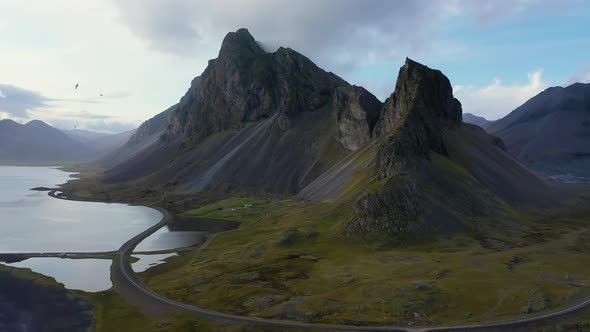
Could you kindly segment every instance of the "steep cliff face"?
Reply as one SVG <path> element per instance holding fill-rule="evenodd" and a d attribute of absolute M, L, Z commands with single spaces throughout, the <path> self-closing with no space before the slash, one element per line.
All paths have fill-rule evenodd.
<path fill-rule="evenodd" d="M 427 157 L 431 150 L 437 153 L 446 154 L 446 148 L 442 136 L 442 128 L 451 127 L 461 122 L 461 103 L 452 95 L 452 88 L 448 78 L 439 71 L 431 69 L 408 58 L 400 70 L 394 92 L 385 103 L 380 120 L 376 127 L 377 134 L 386 136 L 386 142 L 382 145 L 377 157 L 377 167 L 380 177 L 384 178 L 400 174 L 407 170 L 417 157 Z"/>
<path fill-rule="evenodd" d="M 408 58 L 400 70 L 394 92 L 386 101 L 376 128 L 377 135 L 384 136 L 375 158 L 375 169 L 378 182 L 374 191 L 359 198 L 353 207 L 357 217 L 347 225 L 347 231 L 369 235 L 382 234 L 396 234 L 409 230 L 417 217 L 421 202 L 421 190 L 415 179 L 416 168 L 419 160 L 428 159 L 431 151 L 446 156 L 447 150 L 443 137 L 443 130 L 461 124 L 461 103 L 453 97 L 451 83 L 440 71 L 431 69 Z"/>
<path fill-rule="evenodd" d="M 266 53 L 245 28 L 227 35 L 224 39 L 217 59 L 211 60 L 205 71 L 193 81 L 190 88 L 180 102 L 177 110 L 173 115 L 164 137 L 165 141 L 180 139 L 198 143 L 213 133 L 242 128 L 245 123 L 258 121 L 279 113 L 278 123 L 283 131 L 292 127 L 293 119 L 298 113 L 319 109 L 330 101 L 333 91 L 340 86 L 349 86 L 345 81 L 330 73 L 323 71 L 307 58 L 293 50 L 281 47 L 275 53 Z"/>
<path fill-rule="evenodd" d="M 453 97 L 451 83 L 440 71 L 432 69 L 408 59 L 405 64 L 400 70 L 394 93 L 389 97 L 384 106 L 381 119 L 377 125 L 378 134 L 386 136 L 385 141 L 381 146 L 377 156 L 377 168 L 380 178 L 392 177 L 408 171 L 417 157 L 427 157 L 431 150 L 444 156 L 447 152 L 442 135 L 443 128 L 451 127 L 461 123 L 461 103 Z"/>
<path fill-rule="evenodd" d="M 352 151 L 356 151 L 363 145 L 367 143 L 372 137 L 373 130 L 379 118 L 381 109 L 383 104 L 374 96 L 362 87 L 353 86 L 351 87 L 342 87 L 335 90 L 333 101 L 333 105 L 334 112 L 340 133 L 337 138 L 340 143 L 346 148 Z"/>
<path fill-rule="evenodd" d="M 400 71 L 394 92 L 384 104 L 376 130 L 380 144 L 375 155 L 373 179 L 353 205 L 355 216 L 346 226 L 346 232 L 352 236 L 386 237 L 408 234 L 448 233 L 469 229 L 478 229 L 476 223 L 478 216 L 490 216 L 503 213 L 508 205 L 549 206 L 559 203 L 557 192 L 523 167 L 506 153 L 502 140 L 487 134 L 479 127 L 462 123 L 461 103 L 453 97 L 451 83 L 442 73 L 408 59 Z"/>
<path fill-rule="evenodd" d="M 217 59 L 211 60 L 203 73 L 192 81 L 191 86 L 178 104 L 157 146 L 145 150 L 143 154 L 109 172 L 107 180 L 117 182 L 150 176 L 154 183 L 168 183 L 192 192 L 210 189 L 260 191 L 296 193 L 347 154 L 372 138 L 371 133 L 378 119 L 381 103 L 366 90 L 352 86 L 332 73 L 324 71 L 307 58 L 292 49 L 282 47 L 273 53 L 266 53 L 244 28 L 226 35 Z"/>

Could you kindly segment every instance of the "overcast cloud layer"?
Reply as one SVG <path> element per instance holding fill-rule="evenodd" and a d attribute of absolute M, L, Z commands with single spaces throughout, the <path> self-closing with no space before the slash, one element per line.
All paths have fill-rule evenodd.
<path fill-rule="evenodd" d="M 451 0 L 419 0 L 413 1 L 365 0 L 224 0 L 89 0 L 82 2 L 62 1 L 23 0 L 18 2 L 0 2 L 0 96 L 0 116 L 23 120 L 38 118 L 51 124 L 114 132 L 132 128 L 178 101 L 190 85 L 190 81 L 204 69 L 208 59 L 216 57 L 222 39 L 227 32 L 246 27 L 269 52 L 280 46 L 290 47 L 309 57 L 321 67 L 334 72 L 353 84 L 363 85 L 383 100 L 392 92 L 399 67 L 407 56 L 443 71 L 449 76 L 466 111 L 492 118 L 501 117 L 546 87 L 574 80 L 588 80 L 588 69 L 581 64 L 569 72 L 562 72 L 560 81 L 544 79 L 546 75 L 556 76 L 546 61 L 531 59 L 531 63 L 507 70 L 496 64 L 503 73 L 478 72 L 463 68 L 489 68 L 495 59 L 489 50 L 499 49 L 504 45 L 479 43 L 480 39 L 498 40 L 518 56 L 520 44 L 511 44 L 490 32 L 495 27 L 534 17 L 557 17 L 577 11 L 584 1 L 507 0 L 485 1 Z M 513 31 L 522 32 L 522 44 L 534 36 L 544 36 L 526 25 L 508 29 L 507 39 L 514 35 Z M 558 42 L 548 35 L 547 40 L 533 45 Z M 567 36 L 559 36 L 559 41 L 568 44 Z"/>
<path fill-rule="evenodd" d="M 191 57 L 199 51 L 218 46 L 225 33 L 245 27 L 272 52 L 280 46 L 288 46 L 309 56 L 323 67 L 340 72 L 354 67 L 381 61 L 392 62 L 410 54 L 421 56 L 439 52 L 437 39 L 445 34 L 445 22 L 455 17 L 468 17 L 479 24 L 491 24 L 497 20 L 528 11 L 543 12 L 575 5 L 578 1 L 560 1 L 559 6 L 553 1 L 517 0 L 475 1 L 463 0 L 425 0 L 403 1 L 379 0 L 366 1 L 352 0 L 249 0 L 227 0 L 223 1 L 209 0 L 194 1 L 190 0 L 115 0 L 121 12 L 121 22 L 129 27 L 132 32 L 146 42 L 149 47 L 172 54 Z"/>

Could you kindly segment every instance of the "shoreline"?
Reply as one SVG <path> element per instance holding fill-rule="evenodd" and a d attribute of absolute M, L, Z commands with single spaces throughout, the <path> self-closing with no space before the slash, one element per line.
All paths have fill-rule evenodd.
<path fill-rule="evenodd" d="M 173 220 L 171 213 L 163 208 L 148 204 L 133 203 L 122 201 L 104 201 L 89 199 L 80 199 L 57 195 L 56 192 L 63 189 L 53 189 L 47 195 L 59 199 L 86 202 L 125 204 L 131 206 L 143 206 L 159 210 L 163 215 L 162 220 L 125 242 L 117 252 L 111 267 L 111 276 L 114 290 L 120 290 L 121 286 L 117 286 L 115 280 L 117 276 L 122 277 L 121 281 L 126 282 L 128 287 L 120 294 L 130 303 L 134 303 L 128 297 L 130 291 L 139 292 L 143 300 L 155 301 L 153 306 L 184 311 L 200 315 L 205 319 L 246 324 L 252 324 L 277 327 L 349 331 L 404 331 L 408 332 L 437 331 L 460 331 L 473 330 L 484 331 L 502 329 L 519 330 L 526 331 L 541 323 L 550 323 L 565 318 L 570 314 L 574 314 L 590 306 L 590 297 L 582 300 L 567 307 L 543 314 L 501 321 L 472 323 L 462 325 L 422 326 L 364 326 L 329 324 L 318 324 L 284 320 L 269 319 L 231 314 L 210 310 L 192 305 L 174 301 L 152 291 L 141 282 L 132 268 L 129 259 L 133 253 L 133 249 L 142 241 L 150 235 Z"/>

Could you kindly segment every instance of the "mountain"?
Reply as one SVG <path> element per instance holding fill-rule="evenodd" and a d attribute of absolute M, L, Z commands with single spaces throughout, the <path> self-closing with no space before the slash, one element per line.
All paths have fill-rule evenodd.
<path fill-rule="evenodd" d="M 124 145 L 136 131 L 135 129 L 120 133 L 114 134 L 100 133 L 86 130 L 76 129 L 69 130 L 61 130 L 72 138 L 82 143 L 95 152 L 97 158 L 118 148 Z"/>
<path fill-rule="evenodd" d="M 86 160 L 90 159 L 94 156 L 94 152 L 82 143 L 73 139 L 61 131 L 48 125 L 42 121 L 34 120 L 23 125 L 11 120 L 0 120 L 0 162 L 4 164 L 31 164 Z"/>
<path fill-rule="evenodd" d="M 344 156 L 369 140 L 382 103 L 364 89 L 353 86 L 331 73 L 324 71 L 307 58 L 294 50 L 282 47 L 273 53 L 266 53 L 245 28 L 227 35 L 224 39 L 217 59 L 211 60 L 203 73 L 192 81 L 191 86 L 171 115 L 169 124 L 157 143 L 107 172 L 106 181 L 117 182 L 146 178 L 149 183 L 181 186 L 184 191 L 197 192 L 206 189 L 238 189 L 246 191 L 266 191 L 280 193 L 295 193 L 333 165 Z"/>
<path fill-rule="evenodd" d="M 61 129 L 63 132 L 72 138 L 77 140 L 83 143 L 85 143 L 104 137 L 109 136 L 109 134 L 104 133 L 100 133 L 87 130 L 79 129 Z"/>
<path fill-rule="evenodd" d="M 555 191 L 521 165 L 505 152 L 502 141 L 485 133 L 480 127 L 462 123 L 462 111 L 460 102 L 453 97 L 451 83 L 441 72 L 408 59 L 399 73 L 394 93 L 385 102 L 375 129 L 376 141 L 366 146 L 364 152 L 347 157 L 332 169 L 319 177 L 299 193 L 302 198 L 336 203 L 346 199 L 348 195 L 353 206 L 353 217 L 345 226 L 346 232 L 352 236 L 378 237 L 399 235 L 408 233 L 417 234 L 447 233 L 478 228 L 478 218 L 507 212 L 506 206 L 550 206 L 559 202 Z M 358 194 L 350 196 L 351 191 Z"/>
<path fill-rule="evenodd" d="M 479 116 L 469 113 L 463 113 L 463 122 L 476 125 L 484 129 L 488 128 L 495 121 L 492 121 L 488 120 L 483 117 Z"/>
<path fill-rule="evenodd" d="M 527 165 L 544 174 L 568 181 L 587 181 L 590 177 L 590 84 L 577 83 L 566 87 L 555 87 L 549 88 L 532 98 L 503 118 L 492 124 L 487 130 L 491 133 L 502 138 L 506 145 L 508 152 Z"/>
<path fill-rule="evenodd" d="M 128 135 L 124 141 L 122 139 L 120 144 L 108 154 L 96 162 L 101 166 L 107 168 L 111 168 L 132 158 L 143 150 L 156 143 L 167 127 L 171 113 L 176 109 L 177 105 L 174 105 L 146 121 L 136 130 L 124 133 Z"/>
<path fill-rule="evenodd" d="M 104 180 L 108 183 L 131 181 L 155 192 L 162 191 L 243 193 L 296 194 L 305 199 L 332 203 L 332 207 L 350 212 L 350 218 L 344 221 L 345 233 L 351 236 L 370 237 L 446 233 L 478 229 L 480 219 L 498 215 L 509 216 L 513 206 L 551 206 L 559 203 L 557 193 L 508 154 L 501 139 L 487 134 L 481 127 L 463 123 L 461 103 L 454 97 L 450 80 L 441 72 L 408 59 L 400 69 L 394 92 L 383 104 L 364 88 L 349 84 L 332 73 L 326 72 L 296 51 L 282 47 L 273 53 L 265 53 L 246 29 L 226 35 L 217 59 L 211 60 L 203 73 L 192 81 L 191 86 L 171 112 L 168 123 L 158 139 L 136 154 L 107 171 Z"/>

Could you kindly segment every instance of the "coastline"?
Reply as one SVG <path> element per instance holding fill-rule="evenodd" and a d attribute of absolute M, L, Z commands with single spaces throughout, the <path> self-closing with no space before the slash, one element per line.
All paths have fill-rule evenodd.
<path fill-rule="evenodd" d="M 134 248 L 144 239 L 165 225 L 172 221 L 172 214 L 167 210 L 158 206 L 114 200 L 104 201 L 93 199 L 80 199 L 57 195 L 56 192 L 63 190 L 59 188 L 50 191 L 49 195 L 55 198 L 73 201 L 126 204 L 132 206 L 143 206 L 153 208 L 161 212 L 164 216 L 161 221 L 124 243 L 117 252 L 111 268 L 111 276 L 114 289 L 121 293 L 126 300 L 139 307 L 143 307 L 145 313 L 158 315 L 171 309 L 189 312 L 198 316 L 198 318 L 220 322 L 242 325 L 251 325 L 268 327 L 319 330 L 357 331 L 405 331 L 409 332 L 436 331 L 494 331 L 508 328 L 513 331 L 527 331 L 541 324 L 550 324 L 559 321 L 590 307 L 590 298 L 584 299 L 567 307 L 543 314 L 501 321 L 470 323 L 462 325 L 422 326 L 366 326 L 327 324 L 318 324 L 284 320 L 269 319 L 231 314 L 215 311 L 171 300 L 147 288 L 139 279 L 131 267 L 129 260 Z"/>

